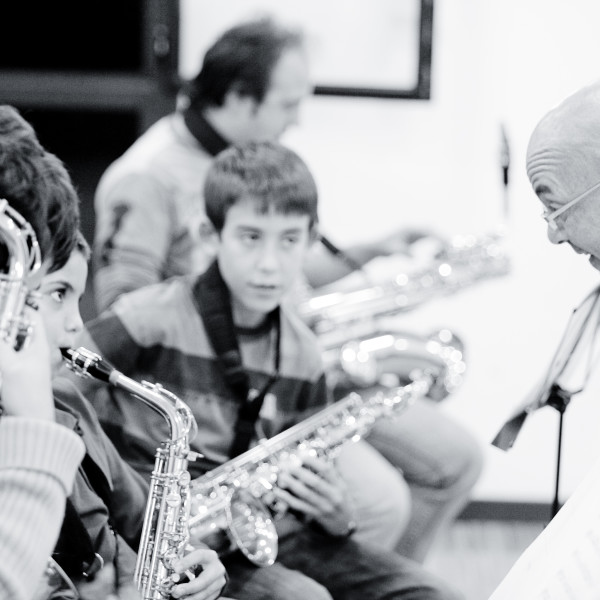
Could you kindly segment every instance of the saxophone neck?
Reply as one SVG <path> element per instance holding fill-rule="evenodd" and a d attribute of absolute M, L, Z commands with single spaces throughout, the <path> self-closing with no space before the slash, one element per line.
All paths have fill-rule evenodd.
<path fill-rule="evenodd" d="M 68 368 L 81 377 L 92 377 L 128 392 L 144 402 L 149 407 L 160 414 L 168 423 L 170 430 L 170 437 L 172 442 L 183 440 L 188 444 L 195 436 L 197 432 L 197 424 L 188 406 L 176 396 L 159 384 L 153 384 L 146 381 L 138 382 L 126 376 L 97 354 L 85 348 L 81 347 L 76 349 L 62 348 L 61 352 Z"/>

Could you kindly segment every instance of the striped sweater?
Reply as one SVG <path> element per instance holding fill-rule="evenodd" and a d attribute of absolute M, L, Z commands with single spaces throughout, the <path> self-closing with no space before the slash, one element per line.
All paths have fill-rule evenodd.
<path fill-rule="evenodd" d="M 189 466 L 194 477 L 227 460 L 238 409 L 238 402 L 223 376 L 197 308 L 202 299 L 195 297 L 194 277 L 183 276 L 140 289 L 121 297 L 111 309 L 87 324 L 81 340 L 82 345 L 97 352 L 127 376 L 137 381 L 158 382 L 188 404 L 198 422 L 198 433 L 191 447 L 203 455 L 203 459 Z M 322 408 L 328 402 L 320 352 L 315 337 L 294 313 L 281 308 L 280 376 L 265 398 L 259 421 L 264 437 L 270 437 Z M 162 417 L 131 396 L 88 379 L 78 382 L 97 411 L 103 425 L 124 458 L 146 476 L 152 471 L 156 447 L 168 437 L 168 429 Z M 249 376 L 251 389 L 260 390 L 272 373 L 274 366 L 274 332 L 270 330 L 259 334 L 237 336 L 243 364 Z"/>

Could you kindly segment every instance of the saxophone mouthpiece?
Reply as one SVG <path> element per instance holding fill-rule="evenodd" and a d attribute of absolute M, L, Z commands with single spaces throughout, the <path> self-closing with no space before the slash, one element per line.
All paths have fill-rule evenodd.
<path fill-rule="evenodd" d="M 77 349 L 65 348 L 60 349 L 67 366 L 77 374 L 83 377 L 87 376 L 96 378 L 107 383 L 111 383 L 111 375 L 116 371 L 113 367 L 99 355 L 92 352 L 85 348 L 81 347 Z"/>

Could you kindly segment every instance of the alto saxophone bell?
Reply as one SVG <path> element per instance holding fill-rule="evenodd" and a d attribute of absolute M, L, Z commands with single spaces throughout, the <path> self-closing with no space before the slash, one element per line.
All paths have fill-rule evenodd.
<path fill-rule="evenodd" d="M 424 335 L 391 329 L 382 324 L 382 319 L 416 308 L 429 300 L 456 292 L 483 279 L 504 275 L 509 272 L 510 264 L 501 235 L 464 235 L 455 237 L 433 256 L 429 265 L 424 268 L 397 274 L 389 280 L 363 288 L 315 294 L 299 304 L 297 313 L 319 338 L 329 385 L 338 399 L 351 389 L 364 389 L 377 386 L 390 389 L 419 377 L 419 372 L 427 372 L 434 378 L 428 397 L 437 401 L 446 397 L 462 384 L 466 367 L 464 360 L 464 343 L 447 328 Z"/>
<path fill-rule="evenodd" d="M 329 385 L 337 398 L 354 389 L 362 389 L 380 387 L 388 389 L 404 385 L 426 373 L 432 378 L 432 384 L 428 392 L 428 397 L 437 401 L 441 400 L 457 389 L 462 384 L 466 368 L 462 341 L 448 329 L 440 329 L 426 336 L 404 331 L 396 331 L 390 329 L 376 331 L 344 343 L 339 347 L 325 349 L 323 355 Z"/>

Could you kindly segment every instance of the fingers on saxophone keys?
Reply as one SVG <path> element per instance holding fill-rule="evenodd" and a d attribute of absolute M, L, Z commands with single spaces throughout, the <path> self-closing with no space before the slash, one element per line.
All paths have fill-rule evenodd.
<path fill-rule="evenodd" d="M 210 600 L 218 598 L 227 583 L 225 577 L 220 578 L 222 579 L 212 581 L 207 584 L 203 584 L 199 589 L 195 583 L 180 584 L 174 587 L 170 592 L 171 598 L 180 598 L 189 596 L 195 599 Z"/>
<path fill-rule="evenodd" d="M 330 509 L 329 497 L 331 494 L 330 485 L 320 477 L 308 471 L 305 470 L 298 478 L 290 474 L 285 474 L 279 479 L 278 484 L 277 496 L 290 504 L 293 508 L 298 509 L 311 514 Z"/>
<path fill-rule="evenodd" d="M 207 548 L 200 548 L 190 552 L 187 556 L 174 562 L 172 567 L 177 571 L 171 578 L 176 583 L 171 591 L 171 596 L 177 598 L 193 594 L 193 598 L 217 598 L 226 583 L 226 574 L 224 566 L 220 561 L 216 552 Z"/>
<path fill-rule="evenodd" d="M 301 467 L 282 472 L 279 476 L 278 481 L 278 485 L 280 488 L 287 489 L 295 493 L 302 492 L 306 493 L 312 489 L 318 489 L 323 482 L 321 478 L 310 471 L 302 467 Z"/>
<path fill-rule="evenodd" d="M 290 509 L 314 517 L 318 515 L 320 511 L 315 506 L 313 502 L 307 499 L 307 494 L 301 494 L 300 498 L 297 492 L 281 488 L 277 488 L 275 491 L 278 501 L 283 503 Z M 315 494 L 310 493 L 314 499 L 315 498 Z"/>
<path fill-rule="evenodd" d="M 327 483 L 333 483 L 336 479 L 335 468 L 330 464 L 320 459 L 310 458 L 304 460 L 303 464 L 299 466 L 294 466 L 288 469 L 290 476 L 301 481 L 307 486 L 313 489 L 321 491 Z"/>

